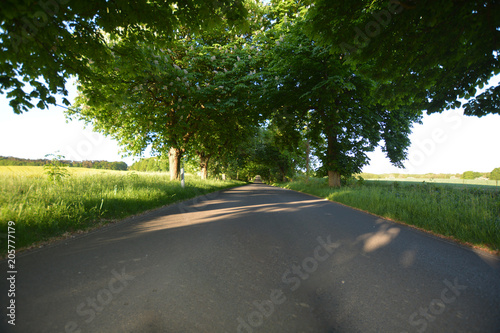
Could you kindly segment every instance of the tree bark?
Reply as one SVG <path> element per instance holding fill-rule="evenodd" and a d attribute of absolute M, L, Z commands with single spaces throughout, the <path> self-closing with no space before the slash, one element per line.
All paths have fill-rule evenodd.
<path fill-rule="evenodd" d="M 328 170 L 328 183 L 330 187 L 341 187 L 340 174 L 339 172 Z"/>
<path fill-rule="evenodd" d="M 335 161 L 339 153 L 337 141 L 337 136 L 333 134 L 327 136 L 327 161 L 328 179 L 328 183 L 330 187 L 341 187 L 340 177 L 340 173 L 334 170 L 335 168 Z"/>
<path fill-rule="evenodd" d="M 170 176 L 170 180 L 179 180 L 180 178 L 180 161 L 182 156 L 181 151 L 180 149 L 172 147 L 169 151 L 169 164 Z"/>
<path fill-rule="evenodd" d="M 197 152 L 200 159 L 200 166 L 201 178 L 202 180 L 206 180 L 208 177 L 208 166 L 210 158 L 210 155 L 206 155 L 206 154 L 201 152 Z"/>

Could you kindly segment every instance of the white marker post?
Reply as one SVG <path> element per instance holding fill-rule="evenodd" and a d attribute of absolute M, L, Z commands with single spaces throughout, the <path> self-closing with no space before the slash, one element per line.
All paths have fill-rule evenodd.
<path fill-rule="evenodd" d="M 183 188 L 185 187 L 184 174 L 184 168 L 181 168 L 181 187 Z"/>

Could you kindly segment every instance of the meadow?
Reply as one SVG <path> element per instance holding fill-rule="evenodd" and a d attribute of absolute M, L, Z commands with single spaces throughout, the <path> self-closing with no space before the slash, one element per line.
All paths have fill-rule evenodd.
<path fill-rule="evenodd" d="M 314 195 L 366 211 L 392 220 L 410 225 L 444 236 L 454 239 L 462 243 L 500 254 L 500 191 L 494 186 L 481 186 L 477 184 L 452 184 L 440 183 L 436 178 L 433 182 L 389 181 L 357 181 L 338 189 L 329 188 L 326 179 L 319 179 L 311 178 L 308 182 L 302 180 L 286 183 L 279 183 L 274 185 Z"/>
<path fill-rule="evenodd" d="M 428 178 L 421 178 L 417 179 L 413 178 L 407 178 L 399 179 L 387 179 L 367 180 L 373 182 L 382 182 L 380 183 L 388 182 L 392 183 L 396 181 L 415 185 L 427 183 L 427 184 L 442 185 L 448 185 L 453 187 L 467 189 L 465 188 L 493 189 L 497 188 L 496 181 L 494 180 L 487 180 L 475 179 L 471 180 L 467 179 L 450 179 Z"/>
<path fill-rule="evenodd" d="M 0 254 L 5 254 L 7 250 L 6 239 L 8 221 L 15 221 L 16 245 L 17 250 L 49 239 L 70 233 L 91 229 L 119 219 L 145 211 L 222 189 L 245 184 L 239 181 L 200 180 L 196 177 L 187 175 L 184 189 L 178 181 L 170 181 L 169 173 L 155 173 L 101 170 L 81 168 L 66 168 L 70 175 L 59 180 L 50 180 L 45 173 L 43 167 L 9 166 L 0 166 Z"/>

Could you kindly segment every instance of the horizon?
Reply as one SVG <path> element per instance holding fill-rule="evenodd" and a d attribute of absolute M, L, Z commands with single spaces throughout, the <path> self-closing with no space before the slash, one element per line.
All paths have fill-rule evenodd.
<path fill-rule="evenodd" d="M 443 172 L 435 173 L 437 172 L 417 173 L 410 173 L 390 172 L 378 173 L 368 172 L 364 172 L 353 174 L 356 175 L 364 174 L 383 175 L 402 175 L 411 176 L 415 175 L 419 176 L 428 175 L 457 175 L 462 174 L 470 171 L 477 172 L 483 174 L 491 173 L 491 171 L 471 170 L 467 170 L 463 172 L 451 173 Z M 28 158 L 24 158 L 13 156 L 6 156 L 0 155 L 0 159 L 3 158 L 11 158 L 28 161 L 50 161 L 51 159 L 46 157 L 40 158 L 33 158 L 35 159 Z M 86 161 L 99 162 L 121 162 L 126 163 L 129 168 L 133 163 L 131 164 L 130 165 L 123 161 L 94 160 L 79 160 L 63 159 L 60 161 L 65 161 L 75 163 L 81 163 Z M 152 156 L 150 157 L 144 157 L 141 159 L 153 158 L 157 156 Z M 1 166 L 12 166 L 10 165 L 0 165 Z M 138 160 L 134 162 L 134 163 L 140 161 Z"/>
<path fill-rule="evenodd" d="M 494 143 L 500 142 L 500 115 L 491 114 L 478 118 L 463 115 L 463 109 L 459 108 L 429 115 L 424 113 L 421 124 L 414 124 L 410 137 L 411 143 L 404 169 L 400 169 L 392 165 L 382 151 L 380 145 L 372 152 L 367 154 L 371 161 L 362 169 L 362 173 L 383 174 L 426 174 L 430 173 L 441 174 L 461 174 L 466 171 L 473 171 L 487 173 L 500 166 L 500 155 L 495 155 L 491 148 Z M 123 156 L 122 149 L 115 140 L 93 131 L 90 125 L 86 126 L 82 121 L 66 119 L 63 107 L 51 105 L 48 109 L 42 110 L 35 108 L 20 115 L 14 114 L 4 94 L 0 94 L 0 143 L 0 156 L 9 156 L 28 159 L 43 159 L 45 155 L 59 152 L 65 159 L 74 161 L 95 160 L 114 162 L 124 162 L 130 166 L 140 158 L 132 156 Z M 67 83 L 69 93 L 67 97 L 72 103 L 77 94 L 74 78 Z M 496 75 L 478 93 L 500 82 L 500 75 Z M 150 151 L 146 151 L 141 158 L 145 158 L 152 157 Z"/>

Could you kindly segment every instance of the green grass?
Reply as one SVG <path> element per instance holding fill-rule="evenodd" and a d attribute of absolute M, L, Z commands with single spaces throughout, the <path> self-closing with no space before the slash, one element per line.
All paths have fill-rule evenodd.
<path fill-rule="evenodd" d="M 325 179 L 311 179 L 308 184 L 303 181 L 273 184 L 279 186 L 311 194 L 370 212 L 374 214 L 418 227 L 445 236 L 451 237 L 459 241 L 495 252 L 500 254 L 500 192 L 489 188 L 469 188 L 423 183 L 399 182 L 365 181 L 362 185 L 357 184 L 336 189 L 329 188 Z"/>
<path fill-rule="evenodd" d="M 399 179 L 397 178 L 395 179 L 388 179 L 366 180 L 369 182 L 382 182 L 380 183 L 389 182 L 391 183 L 396 181 L 401 182 L 412 184 L 420 184 L 427 183 L 425 184 L 446 185 L 453 186 L 459 188 L 469 188 L 492 189 L 499 189 L 500 191 L 500 186 L 497 187 L 495 180 L 481 180 L 477 179 L 473 180 L 455 179 L 424 178 L 416 179 L 418 178 L 403 178 Z"/>
<path fill-rule="evenodd" d="M 0 176 L 17 176 L 36 177 L 34 178 L 43 176 L 45 171 L 43 166 L 0 166 Z M 100 169 L 95 169 L 76 167 L 67 167 L 63 169 L 68 171 L 70 175 L 87 174 L 101 174 L 105 173 L 110 174 L 119 174 L 123 172 L 123 171 L 104 170 Z"/>
<path fill-rule="evenodd" d="M 18 249 L 71 232 L 90 229 L 116 219 L 122 218 L 165 205 L 222 189 L 246 184 L 238 181 L 222 181 L 210 180 L 204 181 L 191 177 L 186 177 L 186 187 L 182 189 L 179 181 L 171 182 L 167 173 L 152 173 L 93 170 L 86 169 L 87 173 L 71 167 L 72 175 L 58 182 L 48 180 L 42 169 L 35 167 L 10 167 L 11 171 L 0 170 L 0 255 L 7 252 L 6 237 L 8 221 L 15 221 L 16 248 Z"/>

